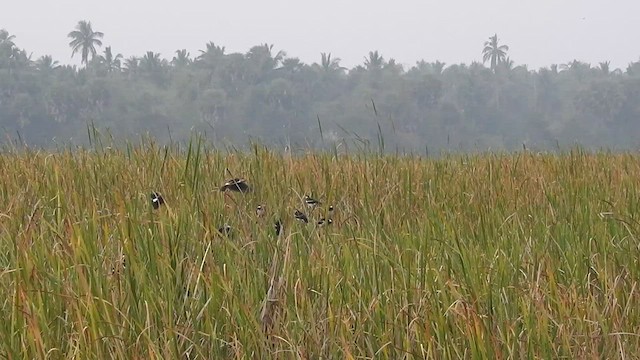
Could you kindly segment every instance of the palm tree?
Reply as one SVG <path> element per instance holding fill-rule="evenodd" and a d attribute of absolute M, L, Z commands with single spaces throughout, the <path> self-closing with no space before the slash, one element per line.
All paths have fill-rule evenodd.
<path fill-rule="evenodd" d="M 345 69 L 339 65 L 341 60 L 340 58 L 331 58 L 331 53 L 321 53 L 321 64 L 320 64 L 323 70 L 328 71 L 340 71 Z"/>
<path fill-rule="evenodd" d="M 286 51 L 280 50 L 274 55 L 273 54 L 273 49 L 274 45 L 270 43 L 270 45 L 265 43 L 263 45 L 266 51 L 271 57 L 273 61 L 273 66 L 274 68 L 278 66 L 285 58 L 287 55 Z"/>
<path fill-rule="evenodd" d="M 494 36 L 490 37 L 489 40 L 484 43 L 483 56 L 483 63 L 490 60 L 490 68 L 495 72 L 498 64 L 506 60 L 507 56 L 507 52 L 510 48 L 506 45 L 499 45 L 498 40 L 497 34 L 494 34 Z"/>
<path fill-rule="evenodd" d="M 404 70 L 403 71 L 403 66 L 400 64 L 396 63 L 395 59 L 391 58 L 386 63 L 383 68 L 388 71 L 397 75 L 401 74 Z"/>
<path fill-rule="evenodd" d="M 27 54 L 26 50 L 22 49 L 17 49 L 19 48 L 15 47 L 11 49 L 10 62 L 10 66 L 17 68 L 27 68 L 33 65 L 31 58 L 32 54 Z"/>
<path fill-rule="evenodd" d="M 591 64 L 575 59 L 567 63 L 560 65 L 560 70 L 566 75 L 574 77 L 575 79 L 582 80 L 587 76 L 590 76 L 591 72 Z"/>
<path fill-rule="evenodd" d="M 259 66 L 263 71 L 275 69 L 282 61 L 286 56 L 286 52 L 282 51 L 278 51 L 274 56 L 273 49 L 274 45 L 265 43 L 261 45 L 254 46 L 250 49 L 246 56 L 248 60 L 253 62 Z"/>
<path fill-rule="evenodd" d="M 216 58 L 216 59 L 225 55 L 226 50 L 224 46 L 219 46 L 215 44 L 216 43 L 210 41 L 206 45 L 206 49 L 204 50 L 199 50 L 200 54 L 201 53 L 198 57 L 199 60 L 205 60 L 202 58 L 209 57 Z"/>
<path fill-rule="evenodd" d="M 8 66 L 9 70 L 13 68 L 26 68 L 32 65 L 31 54 L 27 55 L 27 52 L 16 47 L 14 42 L 15 36 L 10 34 L 6 29 L 0 29 L 0 62 L 1 60 L 0 66 Z"/>
<path fill-rule="evenodd" d="M 514 62 L 510 57 L 506 57 L 504 60 L 499 63 L 500 66 L 504 69 L 505 69 L 509 71 L 513 70 L 514 66 Z"/>
<path fill-rule="evenodd" d="M 158 85 L 164 84 L 166 79 L 165 76 L 165 66 L 169 63 L 160 57 L 161 55 L 160 53 L 156 53 L 152 51 L 147 51 L 144 56 L 140 59 L 139 66 L 141 73 L 147 76 L 154 82 Z"/>
<path fill-rule="evenodd" d="M 629 63 L 626 69 L 626 74 L 629 75 L 635 76 L 640 75 L 640 61 L 635 61 L 637 62 L 633 62 Z"/>
<path fill-rule="evenodd" d="M 96 46 L 102 46 L 102 41 L 100 40 L 105 35 L 101 32 L 92 31 L 91 22 L 84 21 L 79 21 L 75 28 L 76 29 L 68 34 L 69 38 L 73 39 L 69 44 L 72 49 L 72 58 L 77 52 L 81 52 L 81 62 L 87 65 L 90 54 L 92 59 L 97 54 Z"/>
<path fill-rule="evenodd" d="M 7 65 L 12 66 L 14 60 L 16 48 L 15 49 L 15 44 L 13 41 L 15 38 L 15 36 L 9 34 L 7 30 L 3 29 L 0 29 L 0 67 L 3 67 Z"/>
<path fill-rule="evenodd" d="M 123 65 L 127 72 L 130 73 L 136 73 L 139 67 L 139 58 L 133 56 L 124 60 L 124 61 Z"/>
<path fill-rule="evenodd" d="M 299 58 L 287 58 L 282 61 L 282 66 L 278 69 L 280 69 L 284 70 L 289 73 L 296 73 L 302 70 L 304 66 L 304 65 L 300 60 Z"/>
<path fill-rule="evenodd" d="M 575 59 L 565 64 L 561 64 L 559 68 L 562 71 L 587 72 L 591 68 L 590 64 Z"/>
<path fill-rule="evenodd" d="M 162 66 L 162 61 L 160 57 L 160 53 L 156 53 L 152 51 L 147 51 L 143 57 L 141 59 L 139 64 L 141 68 L 147 71 L 152 71 Z"/>
<path fill-rule="evenodd" d="M 412 67 L 410 71 L 415 72 L 419 74 L 429 74 L 431 71 L 431 64 L 425 61 L 426 60 L 421 60 L 416 62 L 416 65 Z"/>
<path fill-rule="evenodd" d="M 180 50 L 175 50 L 176 56 L 175 55 L 172 60 L 171 64 L 176 67 L 183 67 L 188 65 L 193 61 L 190 59 L 190 55 L 185 48 Z"/>
<path fill-rule="evenodd" d="M 364 64 L 367 69 L 368 70 L 381 69 L 384 64 L 384 58 L 380 55 L 378 51 L 377 50 L 375 51 L 370 51 L 368 57 L 365 57 L 365 62 Z"/>
<path fill-rule="evenodd" d="M 6 46 L 9 48 L 13 48 L 16 44 L 12 41 L 16 38 L 15 37 L 14 35 L 10 35 L 6 29 L 0 29 L 0 46 Z"/>
<path fill-rule="evenodd" d="M 432 65 L 433 72 L 437 75 L 441 75 L 446 65 L 446 63 L 438 60 L 430 64 Z"/>
<path fill-rule="evenodd" d="M 221 63 L 221 59 L 225 56 L 225 52 L 226 50 L 224 46 L 219 46 L 214 43 L 210 41 L 206 45 L 205 50 L 199 50 L 200 55 L 195 58 L 195 63 L 202 67 L 207 68 L 212 71 Z"/>
<path fill-rule="evenodd" d="M 111 46 L 107 46 L 104 51 L 104 55 L 100 57 L 101 62 L 106 68 L 107 72 L 111 72 L 120 71 L 121 67 L 121 60 L 123 57 L 123 55 L 119 53 L 113 56 Z"/>
<path fill-rule="evenodd" d="M 36 65 L 37 69 L 43 72 L 48 72 L 52 70 L 57 68 L 59 63 L 53 59 L 51 55 L 45 55 L 41 57 L 36 61 Z"/>
<path fill-rule="evenodd" d="M 610 72 L 610 61 L 599 62 L 599 68 L 601 72 L 605 75 L 608 75 Z"/>

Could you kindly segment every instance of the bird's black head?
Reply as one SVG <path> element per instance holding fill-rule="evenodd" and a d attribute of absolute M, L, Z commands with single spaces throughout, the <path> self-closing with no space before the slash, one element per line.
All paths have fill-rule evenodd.
<path fill-rule="evenodd" d="M 158 209 L 160 206 L 164 204 L 164 200 L 160 193 L 154 191 L 154 192 L 151 193 L 151 199 L 152 205 L 154 209 Z"/>

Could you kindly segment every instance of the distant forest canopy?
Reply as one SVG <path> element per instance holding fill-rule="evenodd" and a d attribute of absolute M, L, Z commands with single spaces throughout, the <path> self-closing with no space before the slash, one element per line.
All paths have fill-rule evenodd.
<path fill-rule="evenodd" d="M 204 133 L 215 144 L 246 144 L 250 139 L 266 145 L 323 148 L 348 143 L 370 144 L 376 148 L 384 142 L 385 150 L 419 152 L 495 150 L 520 149 L 524 145 L 532 149 L 555 149 L 579 144 L 587 148 L 636 149 L 640 139 L 640 61 L 629 64 L 625 70 L 611 69 L 608 61 L 592 65 L 576 60 L 535 70 L 517 64 L 508 56 L 509 48 L 494 35 L 478 46 L 478 61 L 470 64 L 448 64 L 438 61 L 419 61 L 408 69 L 374 50 L 364 57 L 362 64 L 350 69 L 341 66 L 339 58 L 330 53 L 319 53 L 317 63 L 305 64 L 268 44 L 254 46 L 246 53 L 226 53 L 224 46 L 210 42 L 195 55 L 178 49 L 172 59 L 165 59 L 153 51 L 125 58 L 109 46 L 103 46 L 103 34 L 92 29 L 90 22 L 80 21 L 69 35 L 70 55 L 81 57 L 82 66 L 61 65 L 49 55 L 33 60 L 28 51 L 18 46 L 19 41 L 6 30 L 0 30 L 0 125 L 6 137 L 19 138 L 30 145 L 48 147 L 55 143 L 87 143 L 87 126 L 107 129 L 117 139 L 137 139 L 147 133 L 161 142 L 187 140 L 195 133 Z"/>

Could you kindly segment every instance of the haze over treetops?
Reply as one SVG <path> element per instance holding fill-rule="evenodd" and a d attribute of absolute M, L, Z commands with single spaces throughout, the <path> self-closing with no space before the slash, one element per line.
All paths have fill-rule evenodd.
<path fill-rule="evenodd" d="M 434 59 L 422 60 L 409 67 L 398 64 L 392 57 L 373 50 L 364 56 L 362 64 L 349 69 L 342 67 L 337 55 L 319 50 L 317 63 L 307 64 L 270 44 L 253 45 L 246 53 L 228 53 L 223 45 L 209 42 L 196 55 L 179 48 L 170 60 L 153 51 L 125 58 L 108 44 L 108 37 L 86 21 L 81 21 L 68 33 L 69 53 L 82 60 L 82 67 L 61 65 L 49 55 L 31 60 L 28 50 L 19 48 L 19 39 L 6 30 L 0 32 L 0 124 L 8 135 L 33 145 L 50 146 L 62 143 L 87 143 L 87 127 L 109 130 L 116 139 L 135 138 L 148 133 L 160 141 L 186 141 L 195 133 L 203 133 L 214 143 L 239 146 L 251 140 L 272 146 L 298 148 L 324 148 L 380 145 L 383 138 L 385 150 L 435 154 L 441 151 L 511 150 L 525 147 L 533 149 L 559 149 L 578 144 L 588 148 L 632 149 L 636 147 L 639 131 L 640 105 L 640 62 L 631 63 L 624 69 L 612 69 L 608 61 L 590 64 L 575 60 L 534 70 L 509 58 L 509 50 L 515 45 L 502 43 L 497 35 L 488 36 L 486 42 L 478 44 L 478 62 L 467 64 L 448 64 Z"/>

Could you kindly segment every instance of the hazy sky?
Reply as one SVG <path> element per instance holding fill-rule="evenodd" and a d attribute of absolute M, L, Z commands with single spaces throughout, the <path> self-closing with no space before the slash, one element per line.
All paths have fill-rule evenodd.
<path fill-rule="evenodd" d="M 312 1 L 273 0 L 269 1 L 143 0 L 105 0 L 101 1 L 49 0 L 0 0 L 0 26 L 16 36 L 16 45 L 33 53 L 33 59 L 48 53 L 61 63 L 78 63 L 80 59 L 70 59 L 67 35 L 79 20 L 91 20 L 94 30 L 105 32 L 104 45 L 125 56 L 140 55 L 149 50 L 161 53 L 170 60 L 177 49 L 185 48 L 194 56 L 210 41 L 226 47 L 227 52 L 245 52 L 253 45 L 268 43 L 307 63 L 319 62 L 320 52 L 329 52 L 342 59 L 342 65 L 349 67 L 362 63 L 369 50 L 379 50 L 385 59 L 395 58 L 397 62 L 410 66 L 420 59 L 444 61 L 448 64 L 481 60 L 482 43 L 496 32 L 502 42 L 510 46 L 509 56 L 518 64 L 526 63 L 533 69 L 576 59 L 594 64 L 609 59 L 613 67 L 626 68 L 627 64 L 640 58 L 640 27 L 637 21 L 640 11 L 640 0 L 605 1 L 601 0 L 509 0 L 426 1 L 408 0 L 384 1 L 372 0 L 340 1 L 332 0 Z"/>

